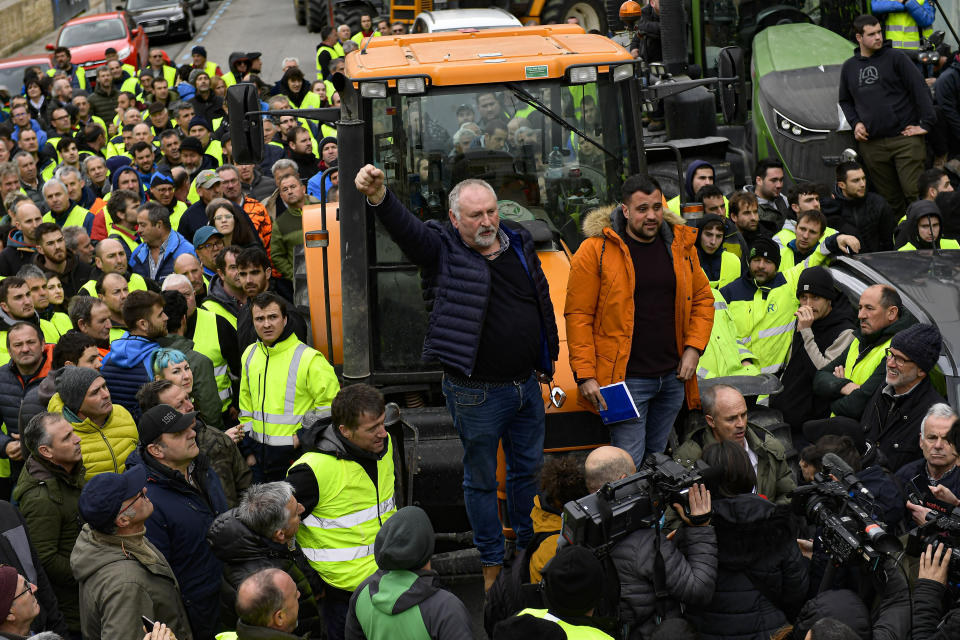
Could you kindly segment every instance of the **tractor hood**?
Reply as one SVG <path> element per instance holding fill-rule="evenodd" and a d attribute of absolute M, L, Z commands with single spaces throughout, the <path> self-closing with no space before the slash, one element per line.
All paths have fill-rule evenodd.
<path fill-rule="evenodd" d="M 765 102 L 786 117 L 807 128 L 818 130 L 836 130 L 841 123 L 837 100 L 841 64 L 850 57 L 851 45 L 849 41 L 826 29 L 810 24 L 789 24 L 775 26 L 765 29 L 756 36 L 753 43 L 752 77 Z"/>

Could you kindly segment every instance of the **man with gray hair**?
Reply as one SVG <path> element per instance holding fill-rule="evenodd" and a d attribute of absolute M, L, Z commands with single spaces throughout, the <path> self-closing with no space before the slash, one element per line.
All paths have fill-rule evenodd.
<path fill-rule="evenodd" d="M 270 167 L 274 182 L 277 187 L 273 192 L 263 203 L 271 219 L 275 221 L 286 209 L 286 205 L 279 193 L 279 185 L 281 180 L 288 175 L 294 175 L 300 180 L 299 168 L 295 162 L 286 158 L 282 158 L 274 162 Z M 273 145 L 267 145 L 268 149 Z"/>
<path fill-rule="evenodd" d="M 520 548 L 524 548 L 534 535 L 530 514 L 537 489 L 536 475 L 543 458 L 544 408 L 539 382 L 551 380 L 559 350 L 559 339 L 548 284 L 529 232 L 500 223 L 496 194 L 488 182 L 472 179 L 462 181 L 449 192 L 449 223 L 419 220 L 385 187 L 383 170 L 366 164 L 355 177 L 356 188 L 366 196 L 368 210 L 374 212 L 407 257 L 421 268 L 427 291 L 436 292 L 423 352 L 424 359 L 439 360 L 444 367 L 443 393 L 464 447 L 464 490 L 467 513 L 482 560 L 485 589 L 490 589 L 504 561 L 504 540 L 497 510 L 496 464 L 498 444 L 502 440 L 507 460 L 508 512 Z"/>
<path fill-rule="evenodd" d="M 911 517 L 916 524 L 922 524 L 930 509 L 927 503 L 938 500 L 934 487 L 941 486 L 947 488 L 956 496 L 960 496 L 960 470 L 957 465 L 958 461 L 958 451 L 948 439 L 951 429 L 959 417 L 950 405 L 940 402 L 930 406 L 921 423 L 919 438 L 919 445 L 924 458 L 906 464 L 896 471 L 898 482 L 908 492 L 916 492 L 923 499 L 924 505 L 917 505 L 912 502 L 907 502 L 907 519 Z"/>
<path fill-rule="evenodd" d="M 81 225 L 87 233 L 91 233 L 94 215 L 79 205 L 72 202 L 69 197 L 66 185 L 60 179 L 52 178 L 43 185 L 42 192 L 49 211 L 43 217 L 43 221 L 56 223 L 60 227 Z"/>
<path fill-rule="evenodd" d="M 95 249 L 88 233 L 83 227 L 72 225 L 63 228 L 63 235 L 67 250 L 77 257 L 78 261 L 88 265 L 92 264 Z"/>
<path fill-rule="evenodd" d="M 79 588 L 70 568 L 70 557 L 80 531 L 79 502 L 85 474 L 79 436 L 74 433 L 72 425 L 60 414 L 43 411 L 34 416 L 22 431 L 22 443 L 29 454 L 13 495 L 26 522 L 31 541 L 39 556 L 43 569 L 51 580 L 59 608 L 72 632 L 80 633 Z"/>
<path fill-rule="evenodd" d="M 318 637 L 322 626 L 318 618 L 318 605 L 313 593 L 323 593 L 323 583 L 307 561 L 296 537 L 304 507 L 296 501 L 292 485 L 284 481 L 251 485 L 242 496 L 238 506 L 218 516 L 207 533 L 207 540 L 223 565 L 221 590 L 222 620 L 228 627 L 235 617 L 232 613 L 238 589 L 245 578 L 255 572 L 267 569 L 277 569 L 285 571 L 295 578 L 300 592 L 301 622 L 299 631 L 316 630 Z"/>

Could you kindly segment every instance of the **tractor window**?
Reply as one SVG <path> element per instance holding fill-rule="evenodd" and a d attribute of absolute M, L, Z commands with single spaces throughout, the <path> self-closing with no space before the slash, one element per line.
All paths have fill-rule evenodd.
<path fill-rule="evenodd" d="M 445 221 L 448 217 L 448 195 L 453 186 L 467 178 L 482 178 L 492 185 L 498 195 L 501 217 L 521 222 L 539 219 L 573 251 L 581 243 L 580 219 L 587 210 L 615 201 L 626 169 L 627 145 L 622 123 L 626 121 L 619 89 L 610 81 L 567 86 L 558 83 L 524 83 L 519 94 L 509 87 L 455 92 L 437 91 L 425 96 L 392 96 L 372 102 L 374 164 L 386 171 L 389 186 L 420 219 Z M 386 263 L 406 261 L 393 242 L 377 242 L 377 261 Z M 593 139 L 593 143 L 548 117 L 543 111 L 552 112 Z"/>

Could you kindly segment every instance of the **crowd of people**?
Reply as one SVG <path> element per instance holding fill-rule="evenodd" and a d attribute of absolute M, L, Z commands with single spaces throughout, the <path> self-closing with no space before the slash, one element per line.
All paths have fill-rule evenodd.
<path fill-rule="evenodd" d="M 709 161 L 688 162 L 682 200 L 701 204 L 704 215 L 689 225 L 649 175 L 625 179 L 619 204 L 585 214 L 562 313 L 580 408 L 604 415 L 607 386 L 624 381 L 638 415 L 610 426 L 610 442 L 586 456 L 545 457 L 542 383 L 551 380 L 561 350 L 553 298 L 529 232 L 499 219 L 496 191 L 481 179 L 462 180 L 449 193 L 449 224 L 412 214 L 372 164 L 350 177 L 385 230 L 421 272 L 431 307 L 423 356 L 443 366 L 442 394 L 463 446 L 463 498 L 483 572 L 486 631 L 494 638 L 954 638 L 960 626 L 951 557 L 945 545 L 923 549 L 918 564 L 897 556 L 835 572 L 817 529 L 790 508 L 796 487 L 816 480 L 829 454 L 843 459 L 871 497 L 871 517 L 898 536 L 959 503 L 958 414 L 945 402 L 937 363 L 943 341 L 936 326 L 917 322 L 889 285 L 868 287 L 854 308 L 827 268 L 839 253 L 958 248 L 949 174 L 923 165 L 930 93 L 915 90 L 891 112 L 877 110 L 876 88 L 858 84 L 856 66 L 875 56 L 891 56 L 889 86 L 915 88 L 919 73 L 882 44 L 879 21 L 867 15 L 856 20 L 859 51 L 840 89 L 840 104 L 860 140 L 864 163 L 841 162 L 834 185 L 795 184 L 784 192 L 785 168 L 773 158 L 759 162 L 752 186 L 725 194 Z M 225 71 L 196 45 L 192 64 L 177 68 L 155 47 L 144 69 L 125 68 L 113 50 L 90 83 L 64 47 L 54 51 L 52 69 L 30 69 L 0 120 L 0 187 L 5 241 L 0 261 L 0 531 L 0 637 L 171 640 L 283 638 L 473 638 L 471 615 L 432 569 L 436 535 L 424 510 L 402 505 L 397 444 L 387 430 L 399 418 L 371 385 L 341 385 L 292 302 L 295 251 L 303 245 L 302 208 L 338 196 L 336 128 L 286 115 L 264 120 L 265 156 L 259 165 L 233 163 L 224 93 L 235 82 L 253 82 L 272 110 L 339 104 L 331 77 L 366 38 L 406 30 L 365 14 L 355 35 L 346 24 L 321 31 L 315 82 L 290 58 L 275 85 L 262 81 L 260 52 L 234 52 Z M 685 468 L 704 462 L 719 471 L 710 487 L 698 483 L 652 527 L 635 530 L 603 554 L 563 542 L 563 505 L 635 474 L 666 448 L 672 431 L 681 437 L 669 453 Z M 536 135 L 492 93 L 479 93 L 476 105 L 461 105 L 454 144 L 501 149 L 515 136 Z M 764 373 L 779 376 L 784 391 L 763 401 L 789 424 L 787 441 L 748 419 L 758 400 L 711 378 Z M 507 503 L 498 504 L 497 451 L 503 447 Z M 677 429 L 697 409 L 704 415 L 699 427 Z M 506 545 L 504 519 L 517 538 Z"/>

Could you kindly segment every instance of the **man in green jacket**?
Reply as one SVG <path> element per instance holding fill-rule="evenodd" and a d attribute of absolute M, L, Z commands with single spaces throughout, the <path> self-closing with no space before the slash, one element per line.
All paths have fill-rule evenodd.
<path fill-rule="evenodd" d="M 44 570 L 50 579 L 61 612 L 71 633 L 80 633 L 79 588 L 70 568 L 70 556 L 80 532 L 78 505 L 85 475 L 79 436 L 74 433 L 72 425 L 58 413 L 40 412 L 31 419 L 22 433 L 22 442 L 30 455 L 25 464 L 13 493 L 13 497 L 26 521 L 30 539 L 36 551 Z"/>
<path fill-rule="evenodd" d="M 441 587 L 439 576 L 431 567 L 435 536 L 429 517 L 420 507 L 410 506 L 401 509 L 382 525 L 375 538 L 374 555 L 379 570 L 362 582 L 352 595 L 346 621 L 345 640 L 386 640 L 397 637 L 429 639 L 437 638 L 470 640 L 473 636 L 470 616 L 464 604 L 452 594 Z"/>
<path fill-rule="evenodd" d="M 796 488 L 796 482 L 786 458 L 784 446 L 773 434 L 756 425 L 748 424 L 746 402 L 738 390 L 728 385 L 717 384 L 701 389 L 701 400 L 706 426 L 694 431 L 684 443 L 678 447 L 674 455 L 677 462 L 689 468 L 702 456 L 702 452 L 708 445 L 721 440 L 731 440 L 744 447 L 747 452 L 757 477 L 756 493 L 765 496 L 771 503 L 788 504 L 790 500 L 788 494 Z"/>
<path fill-rule="evenodd" d="M 294 250 L 298 246 L 303 246 L 302 209 L 309 204 L 319 204 L 319 200 L 308 195 L 305 187 L 296 175 L 287 175 L 277 184 L 280 197 L 286 206 L 286 211 L 277 217 L 270 241 L 270 254 L 274 267 L 282 274 L 283 278 L 292 283 L 294 278 L 293 263 Z"/>
<path fill-rule="evenodd" d="M 145 538 L 145 521 L 153 512 L 153 505 L 147 494 L 145 465 L 138 465 L 123 474 L 103 473 L 92 478 L 85 486 L 79 501 L 79 514 L 86 521 L 71 555 L 71 568 L 80 588 L 80 613 L 83 638 L 140 638 L 143 634 L 141 616 L 166 624 L 179 640 L 192 640 L 191 628 L 181 598 L 178 583 L 168 562 L 156 547 Z"/>

